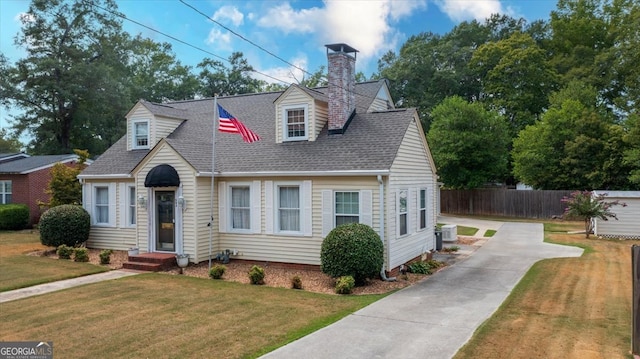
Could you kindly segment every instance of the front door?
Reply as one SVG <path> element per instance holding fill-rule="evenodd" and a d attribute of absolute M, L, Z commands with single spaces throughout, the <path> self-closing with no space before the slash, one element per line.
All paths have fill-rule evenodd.
<path fill-rule="evenodd" d="M 156 218 L 157 218 L 156 225 L 157 226 L 156 231 L 157 235 L 156 242 L 156 249 L 162 251 L 175 252 L 175 191 L 156 191 L 155 194 Z"/>

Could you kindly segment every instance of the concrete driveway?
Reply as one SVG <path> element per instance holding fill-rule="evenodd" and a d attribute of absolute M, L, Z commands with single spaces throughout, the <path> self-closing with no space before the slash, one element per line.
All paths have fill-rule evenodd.
<path fill-rule="evenodd" d="M 441 271 L 422 282 L 393 294 L 358 311 L 331 325 L 267 354 L 264 358 L 451 358 L 470 338 L 478 326 L 491 316 L 533 264 L 541 259 L 560 257 L 577 257 L 582 255 L 583 250 L 579 248 L 543 243 L 543 224 L 490 222 L 448 217 L 445 223 L 500 230 L 495 235 L 468 257 Z"/>

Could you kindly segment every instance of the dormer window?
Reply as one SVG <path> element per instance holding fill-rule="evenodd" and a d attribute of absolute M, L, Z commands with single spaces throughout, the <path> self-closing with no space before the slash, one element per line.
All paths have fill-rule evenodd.
<path fill-rule="evenodd" d="M 301 106 L 287 106 L 283 108 L 284 127 L 283 131 L 284 135 L 284 141 L 291 141 L 308 140 L 309 135 L 308 118 L 308 108 L 306 104 Z"/>
<path fill-rule="evenodd" d="M 134 121 L 132 125 L 132 149 L 149 149 L 149 120 L 141 120 L 139 121 Z"/>

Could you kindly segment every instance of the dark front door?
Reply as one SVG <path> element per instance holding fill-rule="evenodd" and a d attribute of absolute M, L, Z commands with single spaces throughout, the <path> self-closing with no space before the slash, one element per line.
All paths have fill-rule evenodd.
<path fill-rule="evenodd" d="M 157 228 L 156 250 L 174 252 L 175 248 L 175 191 L 155 191 L 155 202 L 157 218 L 156 224 Z"/>

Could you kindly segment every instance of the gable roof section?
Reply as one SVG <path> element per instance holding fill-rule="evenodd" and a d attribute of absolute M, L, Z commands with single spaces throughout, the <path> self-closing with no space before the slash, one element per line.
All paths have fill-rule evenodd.
<path fill-rule="evenodd" d="M 31 156 L 21 158 L 5 162 L 0 162 L 0 173 L 9 174 L 27 174 L 42 169 L 50 167 L 59 162 L 65 163 L 73 161 L 78 159 L 78 156 L 74 154 L 64 154 L 62 155 L 53 155 Z"/>
<path fill-rule="evenodd" d="M 143 106 L 149 110 L 153 115 L 183 120 L 188 119 L 189 112 L 183 109 L 176 108 L 168 104 L 160 104 L 151 102 L 144 100 L 139 100 L 133 108 L 127 113 L 126 117 L 133 113 L 139 106 Z"/>
<path fill-rule="evenodd" d="M 327 127 L 323 128 L 315 142 L 303 141 L 275 143 L 275 109 L 274 102 L 283 92 L 277 92 L 231 96 L 218 99 L 219 104 L 261 137 L 261 141 L 245 144 L 239 135 L 216 132 L 216 172 L 225 175 L 292 175 L 310 173 L 383 173 L 389 170 L 408 127 L 414 118 L 415 111 L 411 109 L 400 109 L 370 113 L 365 113 L 383 82 L 376 81 L 357 85 L 357 112 L 347 132 L 341 135 L 328 135 Z M 185 112 L 187 120 L 182 123 L 166 139 L 167 143 L 201 174 L 211 174 L 214 99 L 202 99 L 167 103 L 162 106 Z M 90 176 L 128 175 L 150 151 L 146 150 L 126 151 L 126 139 L 122 138 L 83 172 L 81 177 Z M 320 88 L 311 91 L 318 96 L 322 96 L 324 91 Z"/>

